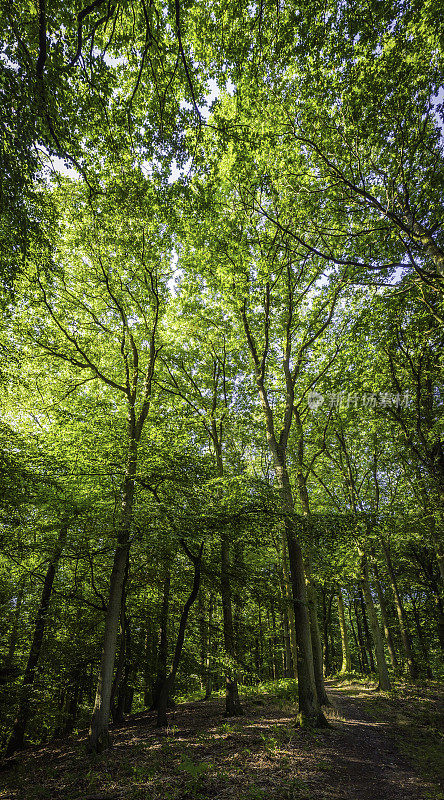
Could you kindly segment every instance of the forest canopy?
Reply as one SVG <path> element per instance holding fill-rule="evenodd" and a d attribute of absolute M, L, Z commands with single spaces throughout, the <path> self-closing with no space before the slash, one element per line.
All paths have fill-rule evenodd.
<path fill-rule="evenodd" d="M 175 698 L 224 692 L 226 715 L 242 715 L 242 688 L 267 680 L 297 679 L 298 725 L 323 727 L 328 699 L 324 680 L 334 675 L 375 675 L 380 689 L 388 691 L 400 680 L 441 679 L 444 642 L 444 445 L 443 414 L 444 291 L 443 14 L 436 0 L 341 2 L 162 2 L 139 0 L 23 4 L 2 0 L 0 74 L 0 289 L 2 305 L 0 459 L 0 687 L 2 747 L 6 755 L 89 725 L 88 751 L 95 754 L 109 747 L 109 721 L 120 722 L 132 711 L 155 709 L 159 728 L 165 727 Z"/>

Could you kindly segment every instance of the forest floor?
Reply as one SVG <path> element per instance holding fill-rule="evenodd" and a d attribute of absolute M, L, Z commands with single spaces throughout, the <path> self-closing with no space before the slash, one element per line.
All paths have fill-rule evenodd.
<path fill-rule="evenodd" d="M 249 693 L 244 703 L 245 713 L 243 717 L 223 719 L 223 699 L 179 704 L 170 715 L 168 728 L 162 732 L 155 729 L 155 714 L 147 712 L 131 715 L 123 726 L 113 728 L 113 749 L 93 761 L 87 759 L 84 751 L 85 737 L 81 733 L 28 750 L 17 756 L 11 770 L 0 772 L 0 800 L 175 800 L 355 800 L 444 800 L 444 693 L 436 683 L 423 687 L 406 685 L 389 694 L 377 693 L 369 683 L 336 681 L 328 683 L 328 692 L 333 704 L 327 711 L 330 728 L 313 731 L 297 729 L 294 724 L 296 706 L 293 686 L 291 692 L 282 684 L 276 682 L 272 694 Z"/>

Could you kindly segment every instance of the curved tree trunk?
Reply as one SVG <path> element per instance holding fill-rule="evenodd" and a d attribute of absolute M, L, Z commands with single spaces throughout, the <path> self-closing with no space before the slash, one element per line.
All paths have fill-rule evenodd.
<path fill-rule="evenodd" d="M 180 662 L 184 641 L 186 628 L 189 612 L 198 595 L 201 573 L 201 561 L 203 549 L 203 544 L 202 542 L 198 556 L 194 556 L 190 551 L 182 539 L 181 544 L 194 566 L 194 577 L 192 590 L 189 597 L 184 606 L 181 616 L 173 660 L 171 671 L 161 686 L 158 699 L 157 710 L 157 727 L 167 727 L 167 710 L 174 687 L 176 675 Z"/>

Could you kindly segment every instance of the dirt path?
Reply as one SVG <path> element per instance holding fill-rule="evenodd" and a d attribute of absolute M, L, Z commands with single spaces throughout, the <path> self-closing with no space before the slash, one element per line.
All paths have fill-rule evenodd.
<path fill-rule="evenodd" d="M 356 800 L 417 800 L 424 797 L 425 783 L 413 770 L 406 758 L 401 755 L 395 743 L 393 726 L 388 722 L 370 720 L 365 711 L 365 700 L 344 696 L 343 692 L 330 690 L 329 695 L 339 712 L 341 718 L 333 723 L 335 729 L 329 745 L 326 742 L 325 757 L 332 759 L 332 768 L 328 775 L 328 783 L 323 788 L 325 798 L 344 798 Z"/>
<path fill-rule="evenodd" d="M 312 731 L 297 729 L 294 724 L 296 705 L 291 699 L 265 696 L 245 701 L 245 716 L 234 719 L 223 719 L 223 700 L 216 699 L 208 703 L 196 702 L 181 705 L 169 716 L 169 728 L 160 733 L 155 727 L 155 714 L 147 712 L 133 715 L 125 724 L 113 731 L 114 748 L 92 763 L 85 757 L 83 736 L 73 736 L 21 754 L 14 769 L 0 776 L 0 800 L 424 800 L 444 800 L 444 794 L 420 777 L 396 746 L 395 735 L 399 735 L 399 708 L 407 714 L 416 709 L 418 724 L 425 736 L 437 729 L 429 724 L 442 699 L 442 693 L 427 697 L 384 698 L 361 686 L 357 687 L 330 686 L 328 691 L 335 707 L 328 713 L 331 723 L 329 729 Z"/>

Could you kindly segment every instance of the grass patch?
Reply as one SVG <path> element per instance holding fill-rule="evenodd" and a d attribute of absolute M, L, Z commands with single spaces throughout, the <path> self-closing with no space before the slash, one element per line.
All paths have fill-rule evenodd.
<path fill-rule="evenodd" d="M 239 687 L 244 700 L 254 701 L 259 699 L 278 700 L 293 702 L 297 702 L 298 694 L 298 685 L 296 679 L 282 679 L 274 681 L 264 681 L 255 686 L 241 686 Z"/>

